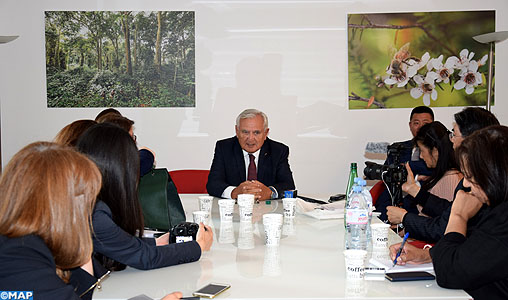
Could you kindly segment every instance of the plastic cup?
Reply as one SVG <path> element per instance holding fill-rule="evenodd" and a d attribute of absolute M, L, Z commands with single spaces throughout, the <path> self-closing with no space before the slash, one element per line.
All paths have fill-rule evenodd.
<path fill-rule="evenodd" d="M 221 222 L 232 222 L 233 220 L 233 216 L 235 200 L 231 199 L 219 199 L 218 202 L 220 214 L 220 218 Z"/>
<path fill-rule="evenodd" d="M 343 252 L 345 257 L 346 275 L 347 279 L 363 279 L 365 272 L 365 262 L 367 255 L 367 251 L 363 250 L 352 249 L 348 249 Z"/>
<path fill-rule="evenodd" d="M 194 211 L 193 214 L 193 221 L 198 224 L 202 223 L 205 225 L 207 225 L 209 216 L 209 212 L 205 211 Z"/>
<path fill-rule="evenodd" d="M 283 198 L 284 217 L 285 218 L 294 218 L 295 216 L 296 198 Z"/>
<path fill-rule="evenodd" d="M 268 246 L 279 246 L 282 231 L 283 215 L 275 213 L 269 213 L 263 215 L 263 222 L 265 233 L 265 244 Z"/>
<path fill-rule="evenodd" d="M 249 249 L 253 249 L 254 247 L 253 224 L 250 222 L 240 222 L 239 229 L 238 244 L 238 248 L 247 250 Z"/>
<path fill-rule="evenodd" d="M 254 201 L 254 195 L 250 194 L 239 194 L 238 197 L 237 201 L 239 206 L 240 222 L 248 222 L 252 220 L 253 207 Z"/>
<path fill-rule="evenodd" d="M 211 209 L 213 201 L 213 196 L 200 196 L 198 197 L 199 201 L 199 210 L 202 211 L 207 211 L 209 214 L 211 211 Z"/>
<path fill-rule="evenodd" d="M 390 228 L 390 224 L 380 223 L 371 224 L 372 244 L 372 248 L 388 248 L 388 236 Z"/>

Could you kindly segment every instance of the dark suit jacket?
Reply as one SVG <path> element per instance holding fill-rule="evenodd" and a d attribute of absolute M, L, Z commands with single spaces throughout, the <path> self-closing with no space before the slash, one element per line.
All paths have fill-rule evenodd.
<path fill-rule="evenodd" d="M 243 152 L 236 136 L 228 139 L 221 140 L 216 143 L 215 152 L 207 183 L 207 190 L 209 194 L 216 197 L 220 197 L 225 189 L 229 186 L 238 186 L 246 180 L 246 170 Z M 289 190 L 296 189 L 288 161 L 289 152 L 289 148 L 285 145 L 267 138 L 260 150 L 257 168 L 257 176 L 258 180 L 267 186 L 272 186 L 277 190 L 279 197 L 282 197 L 285 190 Z"/>
<path fill-rule="evenodd" d="M 33 291 L 33 299 L 46 300 L 92 299 L 92 293 L 87 293 L 83 298 L 77 297 L 95 283 L 97 279 L 79 267 L 72 271 L 71 281 L 74 285 L 64 283 L 56 274 L 56 265 L 52 253 L 41 238 L 35 235 L 27 235 L 15 238 L 8 238 L 0 234 L 0 291 Z M 94 264 L 94 272 L 97 271 Z M 73 276 L 77 276 L 75 281 Z"/>

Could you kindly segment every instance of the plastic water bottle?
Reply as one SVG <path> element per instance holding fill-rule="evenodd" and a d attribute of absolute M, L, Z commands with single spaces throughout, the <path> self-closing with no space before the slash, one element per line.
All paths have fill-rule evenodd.
<path fill-rule="evenodd" d="M 359 181 L 362 179 L 358 177 L 355 177 L 353 180 L 353 185 L 352 183 L 351 190 L 346 194 L 346 198 L 344 208 L 344 226 L 346 229 L 347 225 L 347 221 L 346 208 L 353 193 L 353 190 L 354 186 L 357 186 Z"/>
<path fill-rule="evenodd" d="M 373 201 L 372 196 L 369 190 L 366 186 L 366 181 L 362 179 L 360 179 L 358 183 L 358 185 L 362 187 L 362 193 L 364 196 L 367 202 L 368 208 L 368 216 L 367 237 L 367 243 L 368 245 L 371 240 L 371 224 L 373 209 L 374 211 L 373 205 Z"/>
<path fill-rule="evenodd" d="M 364 195 L 363 195 L 361 186 L 353 186 L 353 193 L 346 208 L 347 219 L 346 234 L 346 239 L 345 249 L 354 249 L 367 250 L 367 234 L 368 220 L 368 205 Z"/>
<path fill-rule="evenodd" d="M 357 168 L 357 164 L 356 162 L 352 162 L 350 166 L 350 170 L 349 174 L 348 181 L 345 193 L 346 197 L 345 206 L 346 209 L 349 198 L 349 197 L 352 191 L 352 188 L 355 182 L 354 183 L 354 179 L 358 177 Z M 344 210 L 344 226 L 346 229 L 346 214 Z"/>

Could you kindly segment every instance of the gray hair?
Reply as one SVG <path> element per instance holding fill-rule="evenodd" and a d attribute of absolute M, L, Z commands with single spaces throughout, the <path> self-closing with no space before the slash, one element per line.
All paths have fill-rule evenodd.
<path fill-rule="evenodd" d="M 259 115 L 261 115 L 263 119 L 264 123 L 263 126 L 265 131 L 268 127 L 268 119 L 265 113 L 262 112 L 256 109 L 247 109 L 240 113 L 236 119 L 236 126 L 239 127 L 240 125 L 240 120 L 245 119 L 253 118 Z"/>

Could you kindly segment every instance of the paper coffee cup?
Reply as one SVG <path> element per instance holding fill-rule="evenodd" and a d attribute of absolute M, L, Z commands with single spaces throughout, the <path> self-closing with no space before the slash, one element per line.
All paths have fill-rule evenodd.
<path fill-rule="evenodd" d="M 343 252 L 344 253 L 346 270 L 346 277 L 350 279 L 363 279 L 365 272 L 365 262 L 367 255 L 367 251 L 363 250 L 352 249 L 348 249 Z"/>
<path fill-rule="evenodd" d="M 213 200 L 213 196 L 200 196 L 198 197 L 199 205 L 199 210 L 202 211 L 207 211 L 209 214 L 211 211 Z"/>
<path fill-rule="evenodd" d="M 202 223 L 205 225 L 209 224 L 208 223 L 209 213 L 206 211 L 194 211 L 193 214 L 193 221 L 198 224 Z"/>
<path fill-rule="evenodd" d="M 390 224 L 380 223 L 371 224 L 372 244 L 372 248 L 388 248 L 388 236 L 390 228 Z"/>
<path fill-rule="evenodd" d="M 239 193 L 237 201 L 239 206 L 240 222 L 247 222 L 252 220 L 253 207 L 254 201 L 254 195 L 250 194 L 240 194 Z"/>
<path fill-rule="evenodd" d="M 235 200 L 231 199 L 219 199 L 218 202 L 220 214 L 220 218 L 221 222 L 232 222 L 233 220 L 233 216 Z"/>
<path fill-rule="evenodd" d="M 285 218 L 294 218 L 295 216 L 296 198 L 283 198 L 284 217 Z"/>
<path fill-rule="evenodd" d="M 263 214 L 263 222 L 265 233 L 265 244 L 268 246 L 277 246 L 279 245 L 282 232 L 282 228 L 283 218 L 282 214 L 273 213 Z"/>

